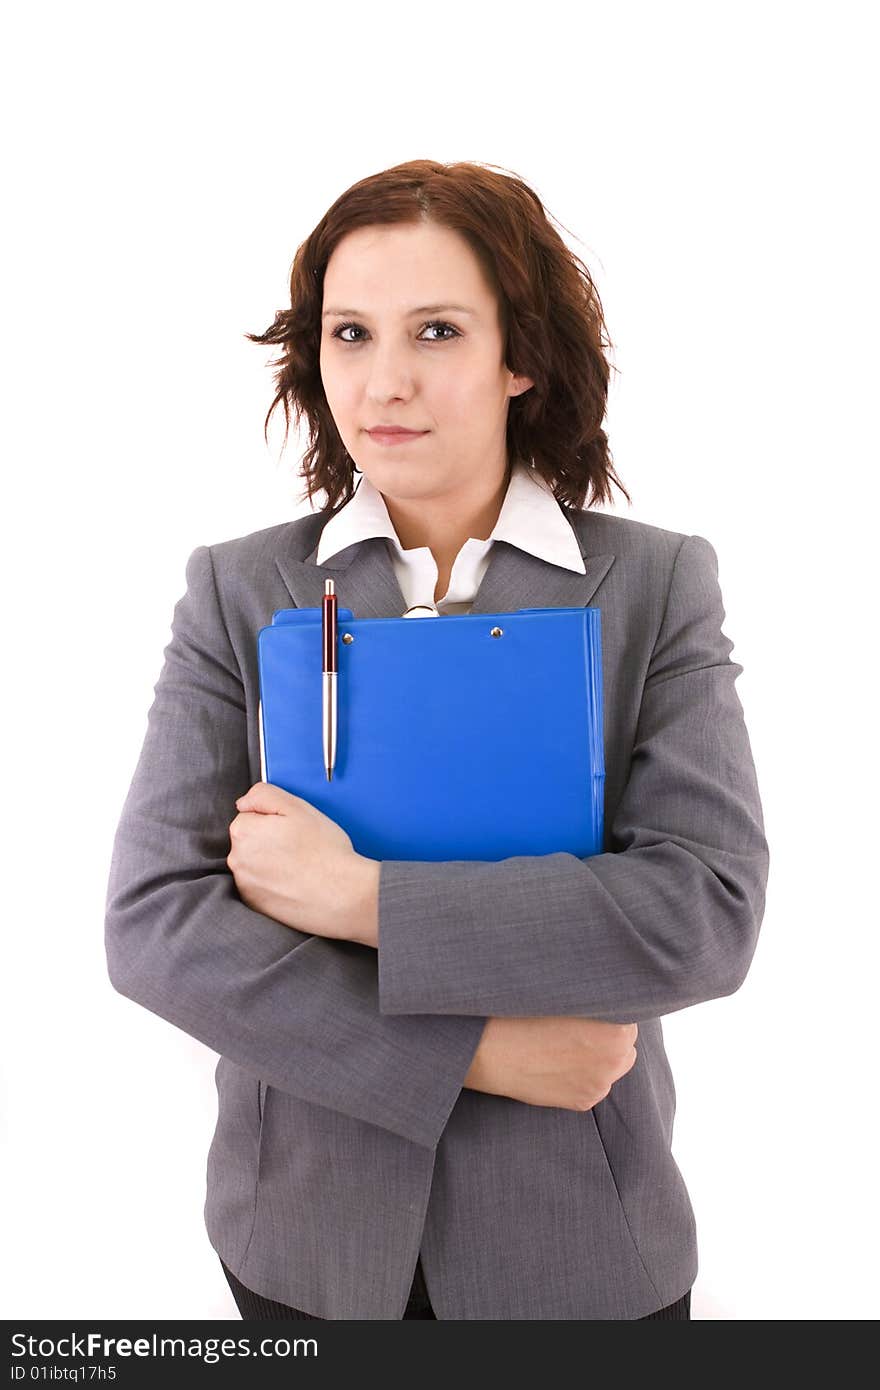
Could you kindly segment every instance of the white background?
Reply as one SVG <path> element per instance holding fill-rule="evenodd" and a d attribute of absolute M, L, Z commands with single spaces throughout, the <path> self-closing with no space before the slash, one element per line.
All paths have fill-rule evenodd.
<path fill-rule="evenodd" d="M 205 1162 L 216 1115 L 213 1052 L 114 991 L 104 971 L 103 910 L 112 835 L 134 769 L 190 551 L 303 513 L 297 469 L 304 442 L 261 434 L 272 391 L 268 351 L 246 341 L 285 305 L 292 255 L 332 201 L 356 179 L 412 157 L 492 163 L 527 180 L 595 275 L 615 349 L 607 425 L 616 467 L 635 504 L 616 496 L 614 511 L 713 542 L 765 812 L 772 867 L 762 934 L 750 975 L 737 994 L 671 1016 L 663 1023 L 678 1093 L 674 1149 L 697 1212 L 700 1264 L 691 1310 L 698 1319 L 874 1319 L 876 1263 L 876 712 L 877 224 L 871 213 L 875 64 L 869 4 L 461 4 L 333 7 L 321 21 L 294 4 L 21 5 L 7 18 L 1 89 L 5 109 L 3 381 L 6 803 L 4 807 L 3 1316 L 10 1318 L 238 1318 L 203 1224 Z"/>

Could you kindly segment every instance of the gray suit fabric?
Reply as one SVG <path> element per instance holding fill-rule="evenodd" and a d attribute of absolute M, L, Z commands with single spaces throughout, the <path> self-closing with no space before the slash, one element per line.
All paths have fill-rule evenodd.
<path fill-rule="evenodd" d="M 405 606 L 384 538 L 361 540 L 319 568 L 314 561 L 325 516 L 317 513 L 191 552 L 139 758 L 115 834 L 107 893 L 104 941 L 112 987 L 220 1053 L 216 1071 L 218 1119 L 207 1162 L 206 1230 L 215 1250 L 243 1283 L 264 1296 L 328 1319 L 401 1319 L 419 1252 L 437 1319 L 637 1319 L 678 1299 L 693 1284 L 698 1268 L 696 1219 L 671 1147 L 676 1094 L 663 1040 L 660 1017 L 739 989 L 752 962 L 764 910 L 769 858 L 752 752 L 735 681 L 743 667 L 731 660 L 715 552 L 709 541 L 599 511 L 564 509 L 585 557 L 583 576 L 496 540 L 472 612 L 593 604 L 602 610 L 606 779 L 604 853 L 582 860 L 568 853 L 485 862 L 382 862 L 379 949 L 294 931 L 243 904 L 226 863 L 235 798 L 259 779 L 257 633 L 280 607 L 320 607 L 326 576 L 357 618 L 400 616 Z M 574 1015 L 639 1024 L 637 1062 L 589 1112 L 538 1106 L 462 1088 L 487 1016 Z M 552 711 L 522 709 L 523 735 Z"/>

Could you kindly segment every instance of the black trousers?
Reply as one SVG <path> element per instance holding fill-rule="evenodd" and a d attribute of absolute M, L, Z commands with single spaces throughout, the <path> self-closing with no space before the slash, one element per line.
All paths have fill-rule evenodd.
<path fill-rule="evenodd" d="M 268 1299 L 249 1289 L 238 1280 L 221 1259 L 221 1264 L 243 1320 L 297 1319 L 324 1320 L 317 1316 Z M 437 1319 L 429 1300 L 419 1255 L 407 1305 L 403 1315 L 404 1319 Z M 690 1289 L 681 1299 L 638 1320 L 690 1320 Z"/>

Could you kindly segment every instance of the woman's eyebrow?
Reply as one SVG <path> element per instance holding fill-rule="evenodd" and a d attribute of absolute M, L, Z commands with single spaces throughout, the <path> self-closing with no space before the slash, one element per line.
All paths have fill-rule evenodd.
<path fill-rule="evenodd" d="M 451 311 L 476 316 L 475 311 L 465 306 L 453 304 L 433 304 L 415 307 L 407 311 L 405 316 L 412 316 L 423 313 L 434 313 Z M 322 313 L 322 318 L 334 316 L 349 316 L 370 317 L 358 309 L 329 308 Z"/>

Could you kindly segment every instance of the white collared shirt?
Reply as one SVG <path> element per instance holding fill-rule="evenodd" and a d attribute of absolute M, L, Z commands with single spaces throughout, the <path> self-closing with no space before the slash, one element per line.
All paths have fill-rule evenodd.
<path fill-rule="evenodd" d="M 488 539 L 468 538 L 454 560 L 447 591 L 435 605 L 434 594 L 438 579 L 438 567 L 429 546 L 403 549 L 394 528 L 383 496 L 363 474 L 352 498 L 331 518 L 321 533 L 316 560 L 319 566 L 354 543 L 376 536 L 384 536 L 407 609 L 419 603 L 436 607 L 440 615 L 468 613 L 489 563 L 491 545 L 498 538 L 553 564 L 584 574 L 586 568 L 573 530 L 548 484 L 533 470 L 517 460 L 512 469 L 509 484 L 495 527 Z"/>

